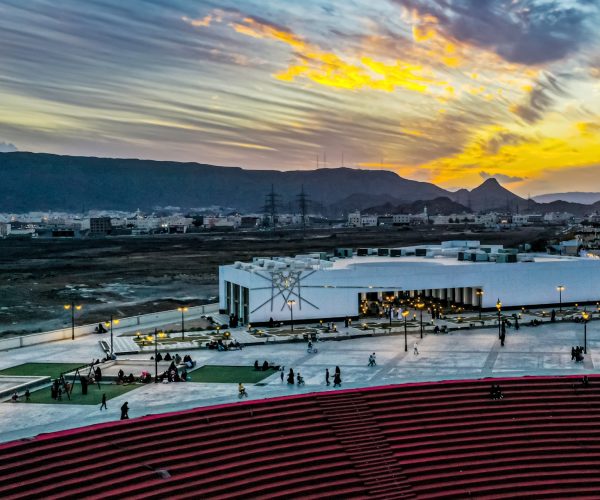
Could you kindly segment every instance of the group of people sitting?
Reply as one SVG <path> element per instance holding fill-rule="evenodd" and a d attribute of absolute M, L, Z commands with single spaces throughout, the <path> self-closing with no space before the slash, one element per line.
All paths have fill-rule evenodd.
<path fill-rule="evenodd" d="M 573 360 L 577 362 L 583 362 L 584 360 L 583 351 L 584 353 L 584 348 L 581 346 L 572 346 L 571 353 L 571 358 L 572 362 Z"/>
<path fill-rule="evenodd" d="M 131 373 L 127 376 L 125 376 L 124 370 L 120 369 L 117 375 L 117 384 L 131 384 L 135 383 L 136 380 L 133 374 Z"/>
<path fill-rule="evenodd" d="M 159 352 L 156 357 L 157 362 L 165 361 L 169 361 L 174 362 L 175 365 L 181 365 L 182 363 L 186 365 L 186 368 L 191 369 L 196 366 L 196 361 L 192 360 L 191 356 L 186 354 L 183 358 L 177 353 L 172 357 L 168 351 L 164 358 L 160 352 Z M 153 360 L 154 358 L 153 356 L 149 359 Z"/>
<path fill-rule="evenodd" d="M 440 329 L 440 326 L 436 325 L 435 326 L 433 330 L 434 334 L 441 333 L 447 333 L 447 325 L 443 325 Z"/>
<path fill-rule="evenodd" d="M 491 399 L 496 400 L 503 399 L 503 394 L 499 385 L 500 384 L 493 383 L 490 390 L 490 395 Z"/>
<path fill-rule="evenodd" d="M 158 380 L 162 383 L 179 382 L 183 382 L 187 381 L 188 374 L 185 366 L 180 372 L 174 361 L 172 361 L 168 369 L 158 376 Z"/>
<path fill-rule="evenodd" d="M 156 357 L 156 360 L 159 362 L 164 360 L 165 361 L 172 361 L 174 360 L 176 364 L 181 364 L 182 359 L 180 355 L 176 353 L 174 357 L 170 355 L 171 354 L 167 352 L 165 356 L 163 358 L 163 355 L 159 352 Z M 151 359 L 155 359 L 152 356 Z"/>
<path fill-rule="evenodd" d="M 19 400 L 21 396 L 18 395 L 17 391 L 14 391 L 11 397 L 11 402 L 15 403 Z M 24 395 L 26 401 L 30 401 L 30 392 L 28 388 L 27 388 L 24 394 Z"/>
<path fill-rule="evenodd" d="M 255 360 L 254 365 L 254 370 L 257 371 L 267 371 L 271 368 L 275 369 L 279 368 L 272 365 L 266 360 L 260 365 L 258 360 Z"/>
<path fill-rule="evenodd" d="M 209 349 L 215 349 L 219 351 L 242 350 L 243 346 L 236 339 L 228 343 L 224 343 L 222 339 L 220 339 L 216 341 L 213 340 L 207 343 L 206 346 Z"/>
<path fill-rule="evenodd" d="M 107 333 L 108 331 L 104 326 L 102 323 L 99 323 L 97 327 L 95 328 L 94 332 L 97 333 Z"/>

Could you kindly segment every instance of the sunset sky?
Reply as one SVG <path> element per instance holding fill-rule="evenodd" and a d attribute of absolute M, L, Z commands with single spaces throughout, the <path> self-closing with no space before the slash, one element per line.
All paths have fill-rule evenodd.
<path fill-rule="evenodd" d="M 392 170 L 407 178 L 430 181 L 446 188 L 473 187 L 494 175 L 508 188 L 522 195 L 573 190 L 600 192 L 600 0 L 0 0 L 0 151 L 18 150 L 67 154 L 178 160 L 267 169 L 312 169 L 326 157 L 326 167 L 345 166 Z"/>

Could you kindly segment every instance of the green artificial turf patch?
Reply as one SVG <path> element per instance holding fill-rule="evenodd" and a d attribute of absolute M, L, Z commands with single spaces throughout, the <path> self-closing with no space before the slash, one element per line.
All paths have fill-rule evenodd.
<path fill-rule="evenodd" d="M 192 382 L 217 383 L 241 383 L 253 384 L 261 381 L 276 372 L 270 369 L 266 371 L 255 371 L 253 366 L 230 366 L 206 365 L 188 374 Z"/>
<path fill-rule="evenodd" d="M 68 373 L 84 365 L 80 363 L 26 363 L 1 370 L 0 371 L 0 375 L 11 376 L 49 376 L 54 379 L 59 377 L 61 373 Z"/>
<path fill-rule="evenodd" d="M 121 385 L 113 384 L 101 384 L 99 389 L 97 384 L 88 386 L 88 394 L 82 396 L 81 385 L 76 383 L 70 395 L 70 400 L 65 393 L 60 400 L 54 400 L 51 396 L 51 389 L 49 386 L 35 391 L 31 393 L 29 403 L 48 404 L 67 404 L 90 405 L 96 405 L 100 406 L 103 392 L 105 393 L 108 401 L 108 409 L 112 408 L 109 400 L 142 386 L 138 384 Z M 20 397 L 19 402 L 26 402 L 23 393 L 19 392 Z"/>

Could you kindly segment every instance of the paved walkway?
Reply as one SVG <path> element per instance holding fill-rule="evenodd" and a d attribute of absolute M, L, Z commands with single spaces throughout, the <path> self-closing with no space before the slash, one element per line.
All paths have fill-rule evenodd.
<path fill-rule="evenodd" d="M 247 386 L 250 397 L 257 399 L 311 391 L 335 390 L 324 385 L 325 367 L 332 373 L 336 365 L 340 366 L 344 388 L 373 386 L 415 381 L 532 375 L 561 375 L 600 372 L 600 322 L 590 322 L 588 326 L 588 354 L 584 365 L 571 362 L 570 346 L 583 344 L 583 326 L 575 323 L 546 324 L 535 328 L 522 327 L 518 332 L 508 330 L 505 347 L 500 347 L 496 329 L 478 329 L 446 334 L 428 334 L 421 341 L 418 334 L 409 334 L 409 351 L 404 353 L 404 335 L 317 342 L 318 354 L 307 354 L 305 343 L 276 343 L 247 347 L 241 351 L 219 352 L 212 350 L 197 350 L 189 352 L 199 364 L 252 366 L 256 359 L 261 363 L 266 360 L 301 372 L 306 382 L 305 387 L 288 386 L 276 372 L 259 385 Z M 126 399 L 129 403 L 131 417 L 226 402 L 238 401 L 236 384 L 179 383 L 175 384 L 150 384 L 108 401 L 109 410 L 100 412 L 98 406 L 0 403 L 0 442 L 31 436 L 41 433 L 118 419 L 120 406 Z M 87 363 L 102 356 L 97 336 L 92 335 L 72 340 L 56 342 L 5 352 L 0 359 L 0 369 L 28 362 L 76 362 Z M 150 359 L 149 352 L 118 357 L 122 360 Z M 377 355 L 377 367 L 367 367 L 368 357 L 374 351 Z M 418 343 L 420 355 L 413 354 L 413 344 Z M 183 356 L 186 351 L 177 351 Z"/>

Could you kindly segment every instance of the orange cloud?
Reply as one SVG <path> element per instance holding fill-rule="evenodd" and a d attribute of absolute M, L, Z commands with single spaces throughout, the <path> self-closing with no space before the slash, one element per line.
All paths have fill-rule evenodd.
<path fill-rule="evenodd" d="M 183 16 L 182 19 L 185 22 L 195 27 L 206 27 L 210 26 L 213 21 L 218 22 L 222 21 L 219 15 L 208 14 L 205 17 L 196 19 L 188 18 L 187 16 Z"/>
<path fill-rule="evenodd" d="M 324 50 L 314 44 L 309 43 L 293 33 L 282 28 L 247 17 L 241 22 L 230 24 L 238 33 L 255 38 L 275 40 L 286 44 L 293 48 L 296 56 L 296 61 L 285 70 L 274 75 L 277 79 L 290 82 L 302 77 L 323 85 L 347 89 L 369 89 L 392 92 L 398 88 L 403 88 L 416 92 L 425 93 L 433 86 L 446 87 L 446 82 L 437 80 L 432 73 L 420 65 L 398 60 L 391 64 L 368 57 L 345 57 Z"/>
<path fill-rule="evenodd" d="M 497 172 L 504 175 L 533 179 L 542 176 L 546 171 L 559 170 L 567 167 L 578 168 L 585 167 L 598 162 L 599 155 L 600 127 L 594 123 L 577 124 L 579 133 L 562 129 L 556 136 L 538 134 L 531 136 L 520 135 L 497 126 L 480 131 L 460 153 L 420 165 L 420 169 L 429 172 L 429 179 L 433 182 L 448 186 L 469 184 L 474 185 L 480 181 L 478 173 L 482 170 Z"/>

